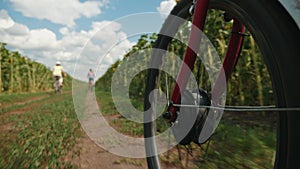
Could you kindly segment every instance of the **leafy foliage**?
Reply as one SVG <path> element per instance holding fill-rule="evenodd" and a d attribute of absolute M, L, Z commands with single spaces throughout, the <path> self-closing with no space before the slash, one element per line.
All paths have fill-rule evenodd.
<path fill-rule="evenodd" d="M 273 130 L 265 130 L 268 125 L 268 116 L 263 111 L 254 115 L 258 118 L 253 121 L 257 121 L 257 119 L 264 119 L 264 122 L 259 122 L 262 126 L 255 127 L 249 118 L 250 124 L 241 125 L 232 123 L 232 119 L 225 119 L 218 129 L 217 134 L 213 137 L 206 155 L 201 154 L 198 159 L 201 159 L 201 165 L 205 168 L 233 168 L 231 167 L 240 168 L 271 168 L 273 157 L 276 145 L 276 132 Z M 274 105 L 274 97 L 271 82 L 268 71 L 267 66 L 264 62 L 262 55 L 250 32 L 245 32 L 251 36 L 245 36 L 244 43 L 238 62 L 227 84 L 227 94 L 226 105 Z M 224 22 L 221 17 L 223 14 L 218 11 L 210 10 L 207 18 L 204 32 L 211 42 L 222 60 L 226 54 L 227 47 L 231 32 L 232 22 Z M 150 55 L 144 50 L 153 46 L 157 35 L 153 34 L 154 36 L 142 35 L 137 43 L 125 56 L 123 60 L 115 63 L 97 83 L 102 89 L 110 89 L 111 81 L 111 77 L 113 77 L 115 70 L 131 57 Z M 146 71 L 142 71 L 134 77 L 130 83 L 129 94 L 131 98 L 131 102 L 137 109 L 142 110 L 142 108 L 145 86 Z M 199 87 L 211 92 L 211 85 L 204 61 L 199 59 L 195 64 L 194 71 Z M 176 55 L 182 58 L 186 50 L 186 44 L 178 40 L 173 39 L 168 48 L 170 54 L 166 55 L 168 63 L 163 63 L 175 67 L 178 65 L 173 64 L 173 57 Z M 119 119 L 112 124 L 118 125 L 121 131 L 134 135 L 139 135 L 142 131 L 142 127 L 123 119 Z M 175 37 L 186 42 L 189 36 L 190 23 L 182 25 Z M 214 69 L 214 61 L 210 53 L 205 56 L 207 63 L 211 64 L 211 69 Z M 162 85 L 158 87 L 164 88 L 165 84 L 164 79 L 169 77 L 161 72 L 160 77 Z M 139 65 L 132 64 L 132 69 L 139 69 Z M 116 80 L 114 83 L 127 83 L 129 82 Z M 240 117 L 239 121 L 248 117 L 246 112 L 244 117 Z M 175 84 L 175 80 L 170 78 L 169 83 Z M 131 72 L 123 72 L 122 77 L 127 75 Z M 273 113 L 269 116 L 275 117 Z M 168 162 L 173 160 L 167 159 Z"/>
<path fill-rule="evenodd" d="M 53 83 L 52 74 L 51 70 L 42 64 L 32 60 L 26 56 L 22 56 L 19 52 L 10 51 L 5 47 L 6 43 L 0 43 L 0 93 L 4 92 L 11 93 L 31 92 L 42 91 L 52 89 Z M 65 86 L 70 86 L 71 82 L 71 77 L 67 76 L 64 80 Z"/>
<path fill-rule="evenodd" d="M 270 105 L 274 104 L 273 92 L 271 82 L 266 64 L 265 64 L 261 53 L 252 36 L 246 36 L 244 39 L 244 44 L 237 64 L 227 84 L 227 104 L 232 105 Z M 210 10 L 208 16 L 205 27 L 205 34 L 212 43 L 221 59 L 225 56 L 232 26 L 232 22 L 224 22 L 222 19 L 222 13 L 215 10 Z M 106 73 L 97 81 L 97 86 L 105 89 L 110 90 L 111 78 L 116 69 L 125 61 L 126 61 L 131 57 L 140 57 L 147 58 L 146 55 L 150 55 L 145 49 L 153 47 L 158 35 L 154 34 L 152 35 L 142 35 L 135 46 L 125 55 L 122 61 L 118 61 L 110 67 Z M 173 58 L 175 56 L 183 57 L 186 49 L 186 45 L 189 35 L 190 23 L 188 22 L 181 26 L 175 38 L 180 39 L 181 41 L 174 39 L 172 41 L 168 48 L 168 52 L 172 54 L 167 55 L 169 64 L 172 66 Z M 130 84 L 129 96 L 133 99 L 143 99 L 143 97 L 145 86 L 146 71 L 142 71 L 134 77 Z M 194 72 L 200 88 L 210 91 L 211 89 L 211 85 L 207 71 L 207 67 L 200 59 L 195 62 Z M 205 58 L 209 61 L 204 61 L 210 64 L 210 69 L 215 64 L 209 52 Z M 139 64 L 133 65 L 129 70 L 139 69 Z M 123 72 L 122 76 L 126 76 L 132 72 L 126 71 L 128 72 Z M 116 83 L 129 83 L 125 81 L 117 81 Z M 119 78 L 123 80 L 127 78 Z M 162 80 L 164 75 L 162 73 Z M 145 60 L 147 63 L 149 60 Z M 175 82 L 173 78 L 173 83 Z"/>

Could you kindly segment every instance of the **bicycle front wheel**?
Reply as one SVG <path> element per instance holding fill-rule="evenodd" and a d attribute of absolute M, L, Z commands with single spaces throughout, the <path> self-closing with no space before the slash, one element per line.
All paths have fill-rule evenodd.
<path fill-rule="evenodd" d="M 150 63 L 155 64 L 157 69 L 152 68 L 148 70 L 147 80 L 144 103 L 145 118 L 148 122 L 150 117 L 153 121 L 144 123 L 144 131 L 148 168 L 258 168 L 294 168 L 300 165 L 297 160 L 300 137 L 296 129 L 300 127 L 300 114 L 292 111 L 284 112 L 236 113 L 227 112 L 211 142 L 204 144 L 194 144 L 188 137 L 181 138 L 190 140 L 183 144 L 180 139 L 176 141 L 180 144 L 162 154 L 156 136 L 174 124 L 164 125 L 170 122 L 155 116 L 158 114 L 150 108 L 156 103 L 149 101 L 150 95 L 156 90 L 167 95 L 172 91 L 176 83 L 168 74 L 158 69 L 163 64 L 170 64 L 172 58 L 164 52 L 154 51 Z M 292 75 L 297 75 L 300 71 L 296 64 L 300 62 L 299 53 L 297 49 L 299 34 L 299 29 L 281 5 L 275 1 L 243 0 L 212 0 L 206 21 L 207 27 L 204 32 L 211 40 L 221 56 L 225 53 L 227 47 L 223 42 L 230 36 L 231 19 L 239 21 L 246 27 L 247 31 L 239 62 L 235 68 L 236 72 L 228 83 L 227 102 L 239 105 L 249 104 L 261 106 L 273 104 L 277 107 L 300 107 L 298 100 L 300 96 L 300 82 Z M 167 18 L 155 45 L 156 49 L 175 53 L 180 56 L 184 54 L 185 48 L 174 37 L 183 37 L 190 28 L 191 9 L 192 1 L 188 0 L 182 0 L 172 10 L 171 14 L 184 19 L 187 23 L 173 21 L 173 16 Z M 210 83 L 204 82 L 208 76 L 201 61 L 195 61 L 195 67 L 193 71 L 199 88 L 211 91 Z M 244 74 L 249 79 L 255 79 L 258 90 L 248 89 L 251 82 L 241 78 L 241 72 L 245 73 L 246 69 L 249 73 Z M 184 95 L 185 100 L 180 102 L 193 102 L 192 92 Z M 220 19 L 222 14 L 227 16 L 224 22 Z M 245 97 L 246 92 L 256 94 Z M 213 27 L 208 25 L 213 22 Z M 165 36 L 167 31 L 170 36 Z M 254 133 L 261 136 L 253 136 Z M 162 63 L 163 58 L 167 61 Z M 195 123 L 200 122 L 195 119 Z"/>

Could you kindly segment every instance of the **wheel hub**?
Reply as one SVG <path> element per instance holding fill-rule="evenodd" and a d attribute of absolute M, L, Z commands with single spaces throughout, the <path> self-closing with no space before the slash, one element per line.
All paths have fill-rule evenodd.
<path fill-rule="evenodd" d="M 186 107 L 179 107 L 177 112 L 176 110 L 176 118 L 172 126 L 172 130 L 176 140 L 179 144 L 184 145 L 190 144 L 193 140 L 196 144 L 201 144 L 198 142 L 198 138 L 200 134 L 208 113 L 209 109 L 208 108 Z M 181 104 L 193 105 L 210 106 L 210 100 L 208 95 L 205 90 L 201 89 L 196 89 L 192 91 L 185 90 L 182 96 L 181 100 Z"/>

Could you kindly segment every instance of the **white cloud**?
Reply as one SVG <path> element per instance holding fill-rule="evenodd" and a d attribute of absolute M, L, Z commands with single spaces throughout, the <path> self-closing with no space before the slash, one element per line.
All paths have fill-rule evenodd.
<path fill-rule="evenodd" d="M 8 14 L 6 10 L 0 10 L 0 28 L 8 28 L 12 26 L 13 24 L 14 26 L 14 22 Z"/>
<path fill-rule="evenodd" d="M 127 39 L 127 35 L 123 32 L 119 23 L 111 21 L 104 21 L 100 22 L 94 22 L 90 31 L 93 37 L 85 46 L 80 58 L 79 65 L 77 65 L 78 70 L 88 70 L 88 68 L 92 68 L 98 71 L 97 75 L 101 76 L 105 72 L 101 69 L 108 67 L 112 64 L 119 59 L 122 59 L 124 55 L 134 44 Z M 83 75 L 77 74 L 80 76 L 85 77 L 85 71 Z"/>
<path fill-rule="evenodd" d="M 166 0 L 161 2 L 159 7 L 157 7 L 157 11 L 161 14 L 162 17 L 166 17 L 170 12 L 176 4 L 175 0 Z"/>
<path fill-rule="evenodd" d="M 47 50 L 56 48 L 57 44 L 57 42 L 56 35 L 51 31 L 47 29 L 34 29 L 36 30 L 31 30 L 28 35 L 26 41 L 26 43 L 22 44 L 24 46 L 22 46 L 23 48 L 32 49 L 40 49 Z"/>
<path fill-rule="evenodd" d="M 5 42 L 9 44 L 15 48 L 21 49 L 34 50 L 50 50 L 54 49 L 57 45 L 57 41 L 56 36 L 53 32 L 47 29 L 37 29 L 31 30 L 26 26 L 18 23 L 14 23 L 11 27 L 5 29 L 1 28 L 0 29 L 0 35 L 1 33 L 0 41 Z"/>
<path fill-rule="evenodd" d="M 75 25 L 75 20 L 80 18 L 85 17 L 89 18 L 97 15 L 101 13 L 101 9 L 99 9 L 109 2 L 107 0 L 99 1 L 89 1 L 81 2 L 78 0 L 10 0 L 15 10 L 21 12 L 24 16 L 41 19 L 45 19 L 50 21 L 54 23 L 65 25 L 71 27 Z"/>
<path fill-rule="evenodd" d="M 102 70 L 103 68 L 107 68 L 118 59 L 122 59 L 123 56 L 130 48 L 134 44 L 127 39 L 127 35 L 123 32 L 119 23 L 111 21 L 95 22 L 91 25 L 90 29 L 85 31 L 76 31 L 67 27 L 63 27 L 58 31 L 62 34 L 62 38 L 58 39 L 55 33 L 48 29 L 30 29 L 25 25 L 15 22 L 7 15 L 0 15 L 0 20 L 9 20 L 14 24 L 7 28 L 5 27 L 0 27 L 0 42 L 5 42 L 11 50 L 17 50 L 23 55 L 27 56 L 39 62 L 44 64 L 48 67 L 51 67 L 55 64 L 56 60 L 60 60 L 67 72 L 73 74 L 74 64 L 79 57 L 79 61 L 76 66 L 80 70 L 80 74 L 77 73 L 77 78 L 86 79 L 86 70 L 92 67 L 95 71 L 99 66 L 101 60 L 101 69 L 98 73 L 98 77 L 107 70 Z M 6 12 L 2 10 L 2 14 Z"/>
<path fill-rule="evenodd" d="M 29 32 L 29 30 L 27 26 L 17 23 L 14 23 L 12 26 L 6 29 L 7 33 L 11 34 L 9 35 L 22 36 L 26 36 Z"/>
<path fill-rule="evenodd" d="M 91 37 L 91 33 L 90 33 L 86 31 L 82 31 L 78 32 L 71 30 L 70 30 L 67 28 L 61 28 L 60 31 L 61 34 L 62 32 L 63 38 L 59 41 L 60 45 L 61 46 L 62 46 L 64 50 L 69 50 L 80 47 L 80 48 L 84 46 L 86 43 Z"/>

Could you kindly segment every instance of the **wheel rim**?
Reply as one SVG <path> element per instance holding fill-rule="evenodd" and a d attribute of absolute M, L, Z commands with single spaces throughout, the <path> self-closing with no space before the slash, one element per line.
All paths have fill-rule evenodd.
<path fill-rule="evenodd" d="M 156 165 L 158 166 L 161 164 L 156 164 L 154 163 L 160 163 L 162 161 L 162 163 L 166 163 L 165 162 L 164 158 L 163 160 L 159 161 L 157 157 L 152 157 L 154 158 L 148 158 L 149 162 L 148 160 L 148 163 L 151 163 Z M 281 125 L 285 125 L 286 115 L 282 113 L 280 115 L 280 119 L 281 121 L 280 120 Z M 145 127 L 145 131 L 147 127 L 148 128 L 152 128 L 153 130 L 153 127 L 150 127 L 154 125 L 152 124 L 146 124 Z M 152 133 L 147 133 L 149 134 L 145 137 L 149 137 L 155 134 L 155 131 L 152 130 Z M 282 137 L 283 136 L 279 134 L 277 135 L 278 139 L 279 140 L 283 140 Z M 152 145 L 152 149 L 155 149 L 155 145 Z M 183 164 L 181 164 L 177 167 L 185 167 L 181 165 Z M 153 142 L 149 143 L 152 144 L 156 144 Z M 276 147 L 276 143 L 275 142 L 275 147 Z M 280 148 L 278 147 L 277 147 L 278 150 Z M 217 5 L 214 7 L 218 7 Z M 150 151 L 154 151 L 156 150 L 152 150 Z M 283 131 L 279 132 L 282 133 L 282 132 Z M 177 155 L 180 156 L 182 155 Z M 174 149 L 173 151 L 175 151 Z M 178 152 L 180 152 L 179 150 Z M 275 154 L 274 155 L 275 157 Z"/>

